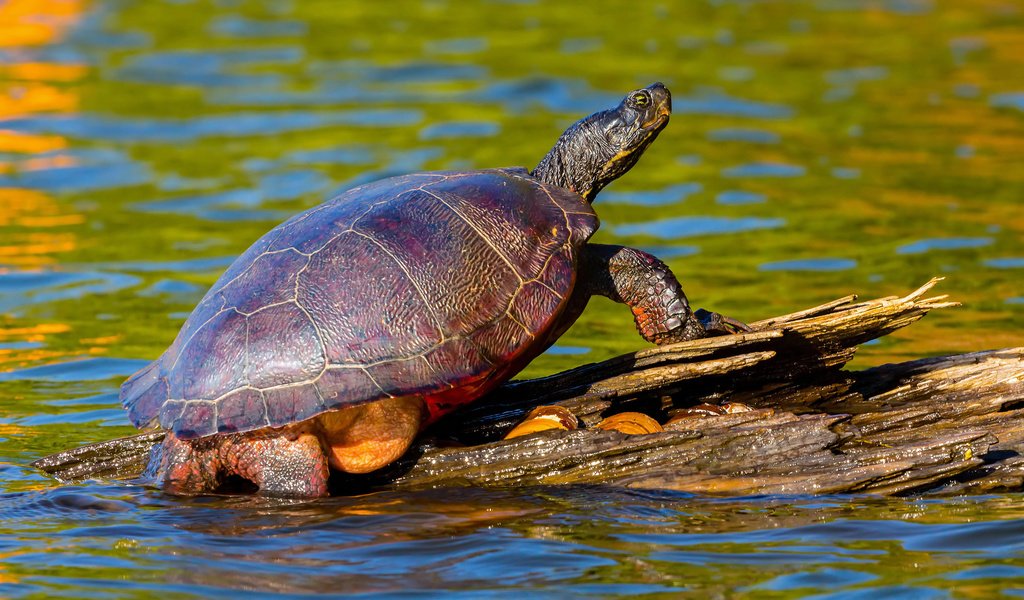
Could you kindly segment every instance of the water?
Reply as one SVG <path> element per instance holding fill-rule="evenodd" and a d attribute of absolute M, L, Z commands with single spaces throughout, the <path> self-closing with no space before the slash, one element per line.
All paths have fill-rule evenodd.
<path fill-rule="evenodd" d="M 60 487 L 26 466 L 39 455 L 132 432 L 115 398 L 119 381 L 163 351 L 194 304 L 231 260 L 274 224 L 347 186 L 410 170 L 535 164 L 569 122 L 614 102 L 627 90 L 662 79 L 676 94 L 673 122 L 631 173 L 608 189 L 596 204 L 604 224 L 596 239 L 654 250 L 675 268 L 694 303 L 751 321 L 855 292 L 871 297 L 906 292 L 935 275 L 948 276 L 940 289 L 964 303 L 861 350 L 855 366 L 954 352 L 1021 345 L 1024 317 L 1024 12 L 1014 0 L 753 2 L 595 3 L 586 11 L 554 2 L 388 2 L 7 0 L 0 13 L 0 596 L 146 596 L 191 597 L 438 592 L 472 598 L 530 593 L 553 597 L 688 593 L 697 597 L 984 597 L 1024 594 L 1021 496 L 944 499 L 802 498 L 715 499 L 590 487 L 390 493 L 313 502 L 288 502 L 251 498 L 176 499 L 148 489 L 105 482 Z M 536 375 L 629 351 L 640 345 L 623 307 L 595 300 L 579 323 L 527 372 Z"/>

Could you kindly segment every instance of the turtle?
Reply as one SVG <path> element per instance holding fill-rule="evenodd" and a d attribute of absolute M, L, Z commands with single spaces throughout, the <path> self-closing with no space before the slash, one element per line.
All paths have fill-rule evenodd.
<path fill-rule="evenodd" d="M 191 495 L 217 492 L 240 477 L 264 495 L 303 497 L 327 496 L 330 472 L 367 473 L 383 468 L 403 455 L 421 431 L 456 408 L 477 399 L 515 375 L 553 343 L 578 318 L 592 295 L 602 295 L 630 306 L 639 335 L 656 345 L 739 331 L 744 324 L 713 312 L 692 311 L 678 280 L 663 262 L 638 248 L 587 243 L 600 224 L 591 204 L 603 187 L 629 170 L 669 122 L 672 95 L 662 82 L 629 92 L 615 107 L 591 115 L 570 126 L 532 172 L 522 167 L 412 173 L 378 180 L 354 188 L 289 219 L 265 234 L 228 267 L 191 313 L 167 351 L 122 383 L 120 399 L 132 423 L 141 429 L 159 425 L 167 434 L 150 456 L 145 476 L 171 494 Z"/>

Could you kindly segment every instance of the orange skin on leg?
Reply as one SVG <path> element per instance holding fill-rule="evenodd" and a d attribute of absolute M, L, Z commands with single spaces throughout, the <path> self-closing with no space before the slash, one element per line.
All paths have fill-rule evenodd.
<path fill-rule="evenodd" d="M 349 473 L 368 473 L 384 467 L 403 455 L 417 435 L 424 421 L 426 413 L 423 401 L 415 397 L 387 399 L 338 411 L 332 411 L 322 415 L 318 418 L 321 427 L 330 465 L 337 470 Z"/>
<path fill-rule="evenodd" d="M 386 466 L 404 454 L 417 435 L 426 415 L 424 403 L 419 397 L 386 399 L 368 404 L 329 412 L 289 427 L 207 437 L 194 440 L 181 440 L 169 431 L 164 442 L 152 456 L 148 472 L 167 492 L 182 495 L 215 492 L 229 476 L 239 476 L 257 485 L 263 495 L 319 497 L 328 495 L 327 482 L 330 467 L 349 473 L 367 473 Z"/>

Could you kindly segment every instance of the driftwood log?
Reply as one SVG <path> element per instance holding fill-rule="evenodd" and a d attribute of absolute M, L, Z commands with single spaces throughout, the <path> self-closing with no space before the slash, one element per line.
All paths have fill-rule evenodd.
<path fill-rule="evenodd" d="M 913 361 L 853 372 L 842 370 L 860 344 L 910 324 L 934 309 L 955 306 L 943 296 L 926 297 L 938 278 L 905 297 L 890 297 L 858 303 L 853 295 L 811 309 L 754 323 L 752 332 L 652 348 L 538 379 L 512 382 L 441 424 L 428 437 L 390 468 L 367 476 L 337 476 L 331 481 L 339 491 L 472 485 L 491 486 L 582 483 L 665 489 L 721 495 L 869 492 L 879 494 L 992 492 L 1024 489 L 1024 347 Z M 62 452 L 36 461 L 34 465 L 64 481 L 96 477 L 133 478 L 140 474 L 151 447 L 163 438 L 155 431 Z M 743 402 L 756 410 L 719 416 L 692 417 L 671 422 L 663 433 L 632 435 L 592 428 L 603 417 L 626 410 L 644 412 L 663 422 L 695 403 Z M 548 431 L 510 440 L 501 439 L 532 407 L 554 403 L 572 410 L 584 427 L 575 431 Z"/>

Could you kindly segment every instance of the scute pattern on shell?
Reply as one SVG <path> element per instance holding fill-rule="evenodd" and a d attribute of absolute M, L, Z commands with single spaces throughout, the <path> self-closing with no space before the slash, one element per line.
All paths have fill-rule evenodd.
<path fill-rule="evenodd" d="M 484 171 L 419 173 L 382 180 L 354 189 L 294 217 L 267 233 L 234 262 L 197 306 L 166 353 L 123 383 L 120 397 L 133 423 L 141 428 L 156 422 L 185 439 L 288 425 L 330 410 L 395 396 L 422 394 L 436 413 L 485 392 L 490 378 L 509 375 L 507 366 L 539 353 L 574 284 L 577 253 L 599 224 L 588 203 L 572 192 L 539 182 L 522 169 L 493 169 Z"/>

